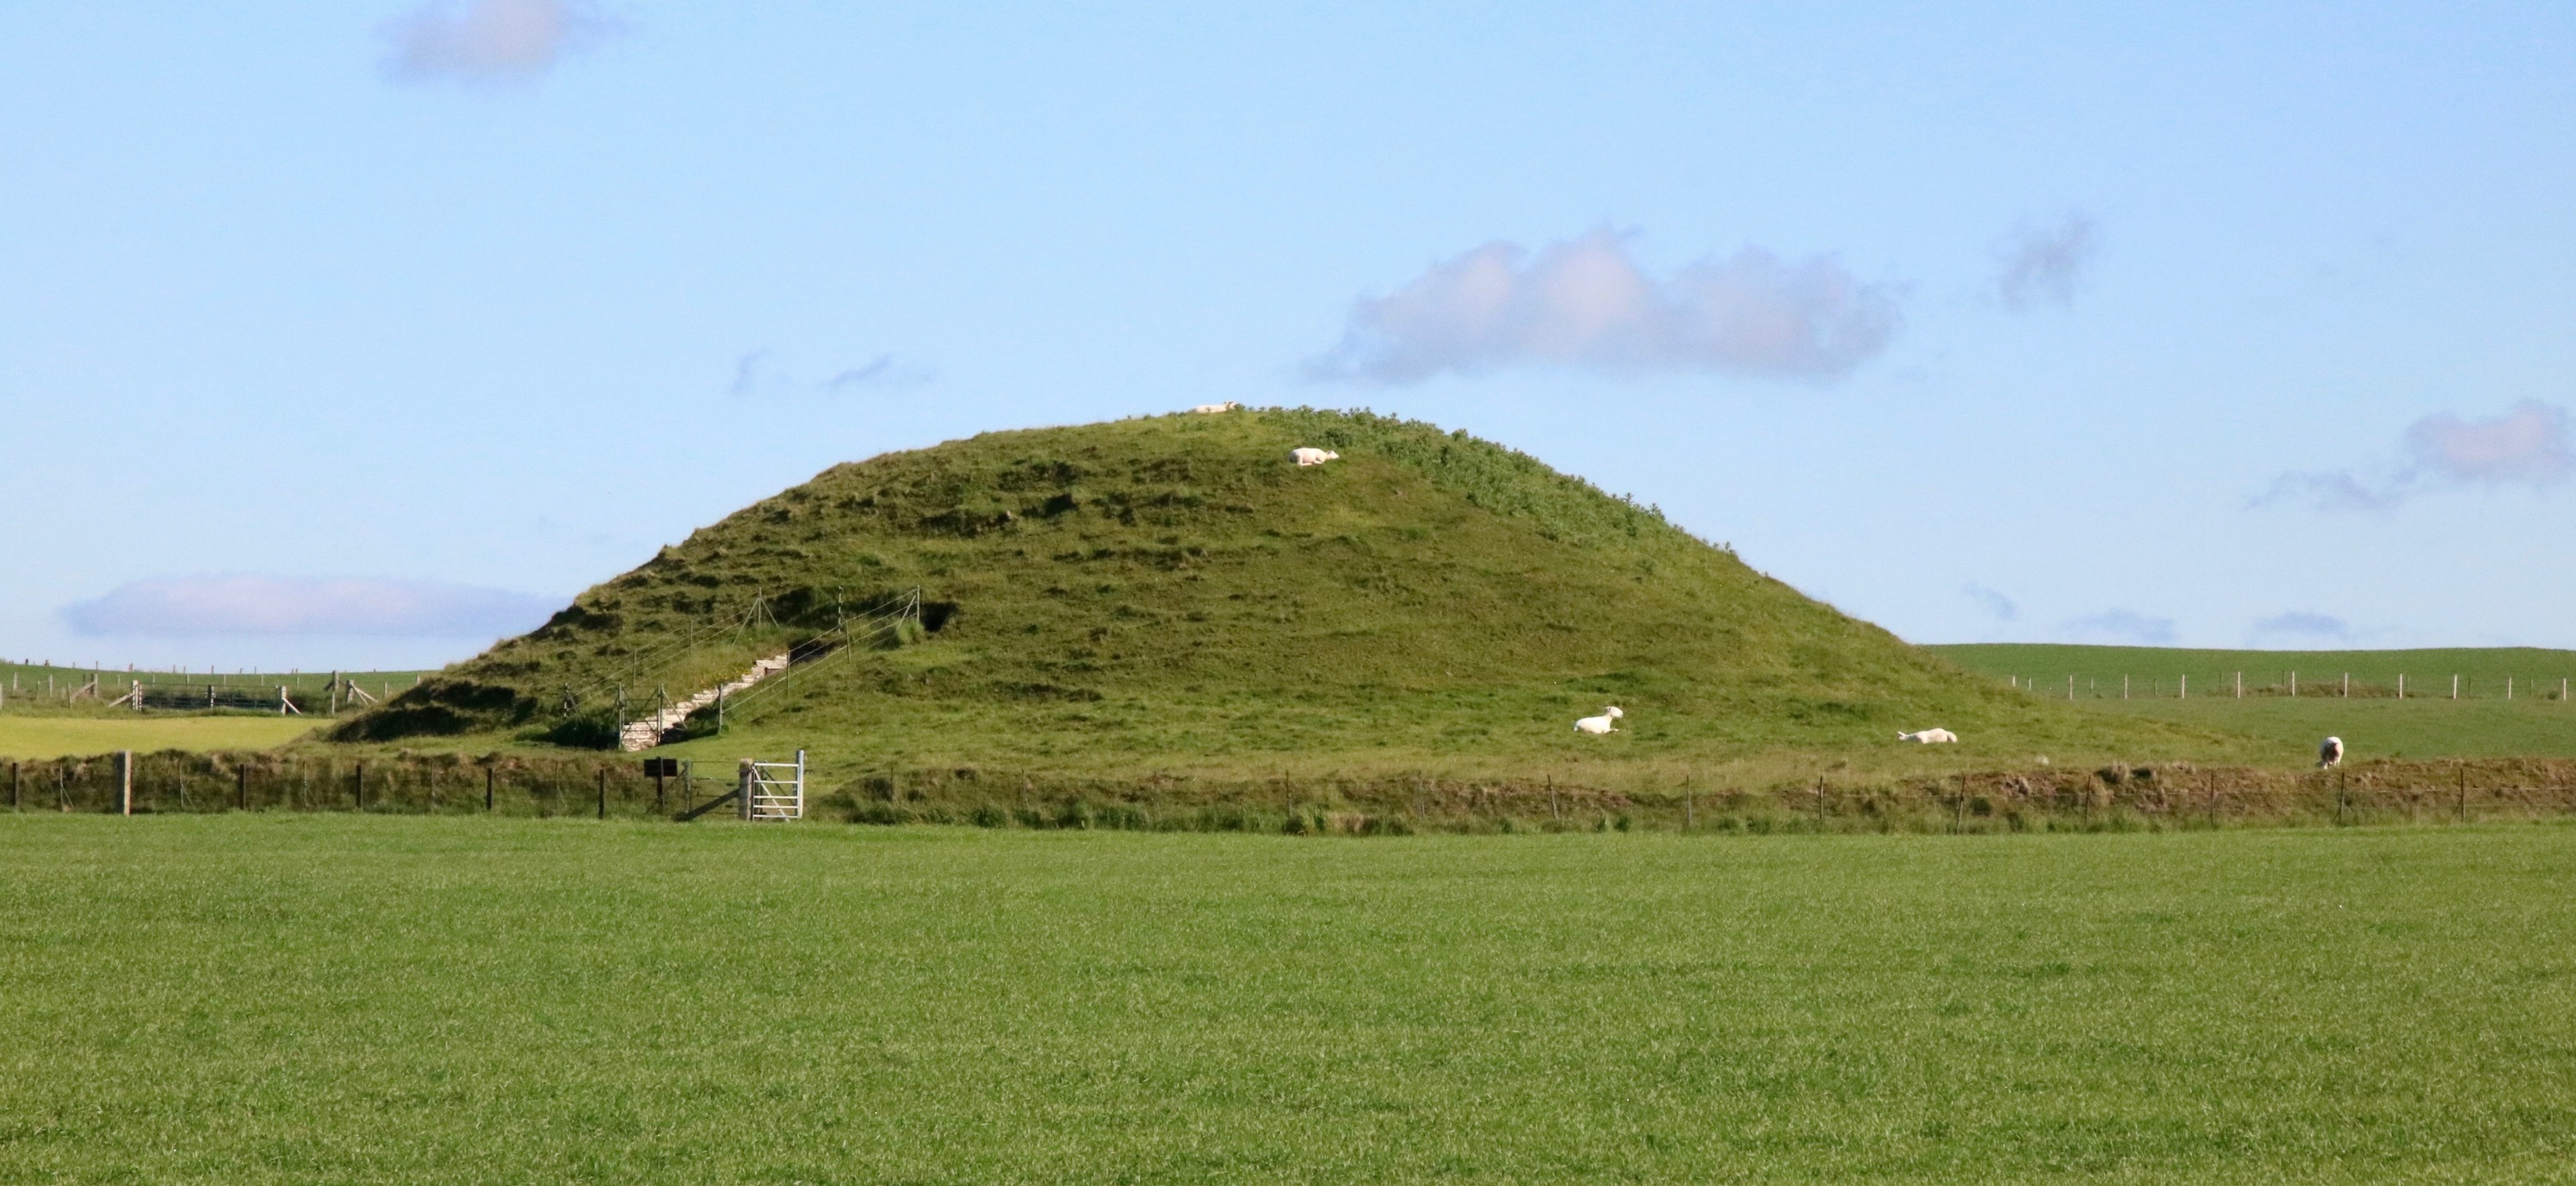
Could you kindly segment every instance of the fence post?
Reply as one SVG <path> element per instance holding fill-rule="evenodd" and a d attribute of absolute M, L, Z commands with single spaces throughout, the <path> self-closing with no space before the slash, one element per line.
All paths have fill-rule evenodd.
<path fill-rule="evenodd" d="M 2455 701 L 2459 699 L 2460 681 L 2460 676 L 2456 674 L 2451 677 L 2451 693 L 2450 698 Z"/>
<path fill-rule="evenodd" d="M 486 785 L 485 808 L 488 813 L 492 811 L 494 806 L 494 788 L 495 774 L 492 766 L 486 765 Z"/>
<path fill-rule="evenodd" d="M 2187 683 L 2188 677 L 2186 673 L 2178 678 L 2178 699 L 2188 699 Z"/>
<path fill-rule="evenodd" d="M 597 809 L 596 818 L 602 822 L 605 818 L 605 810 L 607 771 L 606 767 L 602 766 L 597 771 Z"/>
<path fill-rule="evenodd" d="M 2405 697 L 2405 677 L 2403 673 L 2399 673 L 2397 680 L 2397 697 L 2401 702 Z"/>
<path fill-rule="evenodd" d="M 739 759 L 738 774 L 738 813 L 740 819 L 747 821 L 752 818 L 752 796 L 756 776 L 752 758 Z"/>
<path fill-rule="evenodd" d="M 2234 698 L 2243 698 L 2243 689 L 2242 674 L 2241 670 L 2234 673 Z"/>
<path fill-rule="evenodd" d="M 2349 698 L 2349 690 L 2350 676 L 2348 671 L 2341 674 L 2341 683 L 2340 698 Z"/>
<path fill-rule="evenodd" d="M 120 788 L 120 802 L 121 814 L 128 816 L 133 814 L 132 778 L 133 772 L 133 758 L 131 750 L 121 750 L 118 755 L 117 766 Z"/>
<path fill-rule="evenodd" d="M 362 759 L 355 763 L 353 778 L 353 811 L 364 811 L 364 773 L 365 767 Z"/>
<path fill-rule="evenodd" d="M 2122 680 L 2122 699 L 2125 701 L 2130 699 L 2130 677 L 2124 673 Z"/>
<path fill-rule="evenodd" d="M 21 805 L 21 768 L 19 763 L 11 762 L 11 808 L 13 812 L 19 810 Z"/>
<path fill-rule="evenodd" d="M 246 761 L 237 766 L 237 809 L 247 811 L 247 780 L 248 766 Z"/>

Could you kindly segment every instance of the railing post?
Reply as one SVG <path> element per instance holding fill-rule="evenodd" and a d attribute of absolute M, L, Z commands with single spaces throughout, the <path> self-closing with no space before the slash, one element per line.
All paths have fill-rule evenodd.
<path fill-rule="evenodd" d="M 738 813 L 741 820 L 748 821 L 753 818 L 752 801 L 757 775 L 753 760 L 746 758 L 740 760 L 738 771 Z"/>

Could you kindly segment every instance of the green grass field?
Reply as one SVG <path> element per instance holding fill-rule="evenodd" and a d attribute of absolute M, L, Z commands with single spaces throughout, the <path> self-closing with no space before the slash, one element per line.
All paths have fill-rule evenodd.
<path fill-rule="evenodd" d="M 121 750 L 153 752 L 165 750 L 261 750 L 284 744 L 311 731 L 317 723 L 314 718 L 237 715 L 184 716 L 120 713 L 91 716 L 41 715 L 0 715 L 0 758 L 37 759 L 100 754 Z"/>
<path fill-rule="evenodd" d="M 2523 648 L 2292 652 L 2017 644 L 1971 644 L 1928 648 L 1990 678 L 2018 678 L 2037 697 L 2064 703 L 2070 675 L 2075 679 L 2075 707 L 2106 716 L 2154 720 L 2208 733 L 2251 739 L 2259 744 L 2222 747 L 2238 759 L 2269 765 L 2308 761 L 2321 737 L 2343 737 L 2353 758 L 2576 757 L 2576 705 L 2558 698 L 2560 674 L 2576 671 L 2576 652 Z M 2462 698 L 2448 698 L 2452 674 L 2461 675 Z M 2408 699 L 2393 695 L 2400 674 L 2407 675 Z M 2234 696 L 2236 672 L 2244 672 L 2246 696 Z M 2353 696 L 2341 697 L 2343 674 L 2351 673 Z M 2130 678 L 2130 698 L 2119 698 L 2122 675 Z M 2290 697 L 2291 673 L 2297 673 L 2298 696 Z M 2180 696 L 2187 675 L 2189 698 Z"/>
<path fill-rule="evenodd" d="M 1371 840 L 284 816 L 119 819 L 27 815 L 0 821 L 0 1181 L 805 1182 L 1925 1181 L 2434 1182 L 2564 1180 L 2576 1146 L 2576 828 L 2544 827 L 2093 836 L 1697 838 L 1625 835 Z"/>
<path fill-rule="evenodd" d="M 2201 698 L 2231 697 L 2240 672 L 2249 697 L 2286 696 L 2295 676 L 2301 698 L 2335 698 L 2349 674 L 2355 698 L 2394 698 L 2399 677 L 2404 676 L 2409 700 L 2449 699 L 2452 676 L 2460 676 L 2463 699 L 2504 699 L 2512 680 L 2514 697 L 2524 700 L 2556 699 L 2564 679 L 2576 678 L 2576 651 L 2521 647 L 2311 651 L 2234 650 L 2006 643 L 1941 645 L 1927 648 L 1966 668 L 1995 678 L 2018 679 L 2042 696 L 2064 700 L 2072 676 L 2078 700 L 2119 700 L 2123 678 L 2128 678 L 2130 700 L 2179 697 L 2184 691 Z"/>

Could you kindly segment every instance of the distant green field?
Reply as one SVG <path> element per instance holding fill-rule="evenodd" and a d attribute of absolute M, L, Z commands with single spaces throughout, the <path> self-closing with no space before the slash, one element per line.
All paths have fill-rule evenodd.
<path fill-rule="evenodd" d="M 2018 644 L 1976 644 L 1931 647 L 1972 671 L 2016 682 L 2041 699 L 2064 702 L 2072 679 L 2076 706 L 2113 716 L 2143 718 L 2250 737 L 2269 747 L 2249 752 L 2230 746 L 2231 757 L 2271 764 L 2305 762 L 2325 735 L 2342 737 L 2352 758 L 2576 757 L 2576 704 L 2559 699 L 2561 674 L 2576 672 L 2576 652 L 2528 648 L 2283 652 Z M 2461 698 L 2450 699 L 2450 677 L 2460 675 Z M 2400 674 L 2406 677 L 2407 699 L 2394 696 Z M 2243 672 L 2245 696 L 2236 696 L 2236 673 Z M 2352 678 L 2352 697 L 2342 696 L 2345 672 Z M 2120 698 L 2125 675 L 2130 696 Z"/>
<path fill-rule="evenodd" d="M 2515 699 L 2556 699 L 2565 680 L 2576 680 L 2576 651 L 2529 648 L 2478 648 L 2322 651 L 2220 650 L 2044 644 L 1956 644 L 1928 648 L 1972 671 L 2021 682 L 2042 696 L 2065 699 L 2072 676 L 2077 699 L 2119 699 L 2126 678 L 2131 699 L 2232 696 L 2240 672 L 2248 695 L 2286 696 L 2294 679 L 2301 697 L 2327 697 L 2339 694 L 2349 673 L 2355 697 L 2394 697 L 2402 675 L 2409 699 L 2449 699 L 2452 676 L 2460 676 L 2460 695 L 2467 699 L 2505 699 L 2510 681 Z"/>
<path fill-rule="evenodd" d="M 1361 840 L 297 816 L 110 818 L 0 817 L 0 1179 L 15 1181 L 927 1182 L 1930 1181 L 2334 1182 L 2564 1180 L 2576 1150 L 2576 829 L 2552 826 L 2099 836 L 1702 838 L 1626 835 Z"/>
<path fill-rule="evenodd" d="M 117 714 L 94 716 L 33 715 L 0 715 L 0 758 L 42 759 L 130 750 L 139 752 L 265 749 L 284 744 L 314 729 L 316 718 L 237 715 L 179 716 L 160 714 Z"/>

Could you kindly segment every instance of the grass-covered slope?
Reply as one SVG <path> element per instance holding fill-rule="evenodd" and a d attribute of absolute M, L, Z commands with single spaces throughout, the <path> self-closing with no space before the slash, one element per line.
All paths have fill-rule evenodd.
<path fill-rule="evenodd" d="M 449 671 L 341 730 L 343 740 L 390 740 L 463 733 L 581 738 L 561 725 L 567 703 L 594 714 L 621 691 L 630 706 L 706 686 L 859 608 L 920 588 L 933 629 L 910 646 L 853 650 L 802 668 L 731 715 L 729 735 L 701 756 L 805 747 L 832 765 L 977 764 L 1006 769 L 1263 773 L 1427 769 L 1525 773 L 1546 763 L 1726 761 L 1766 754 L 1886 754 L 1900 729 L 1948 726 L 1967 741 L 1942 759 L 1993 765 L 2050 749 L 2148 757 L 2208 742 L 2167 725 L 2091 717 L 2038 703 L 1811 600 L 1632 504 L 1496 445 L 1374 415 L 1295 410 L 1173 416 L 994 434 L 841 466 L 706 528 L 637 569 L 584 593 L 549 625 Z M 1578 737 L 1570 721 L 1613 702 L 1629 712 L 1622 735 Z M 1302 444 L 1339 450 L 1341 461 L 1303 470 L 1287 459 Z"/>

